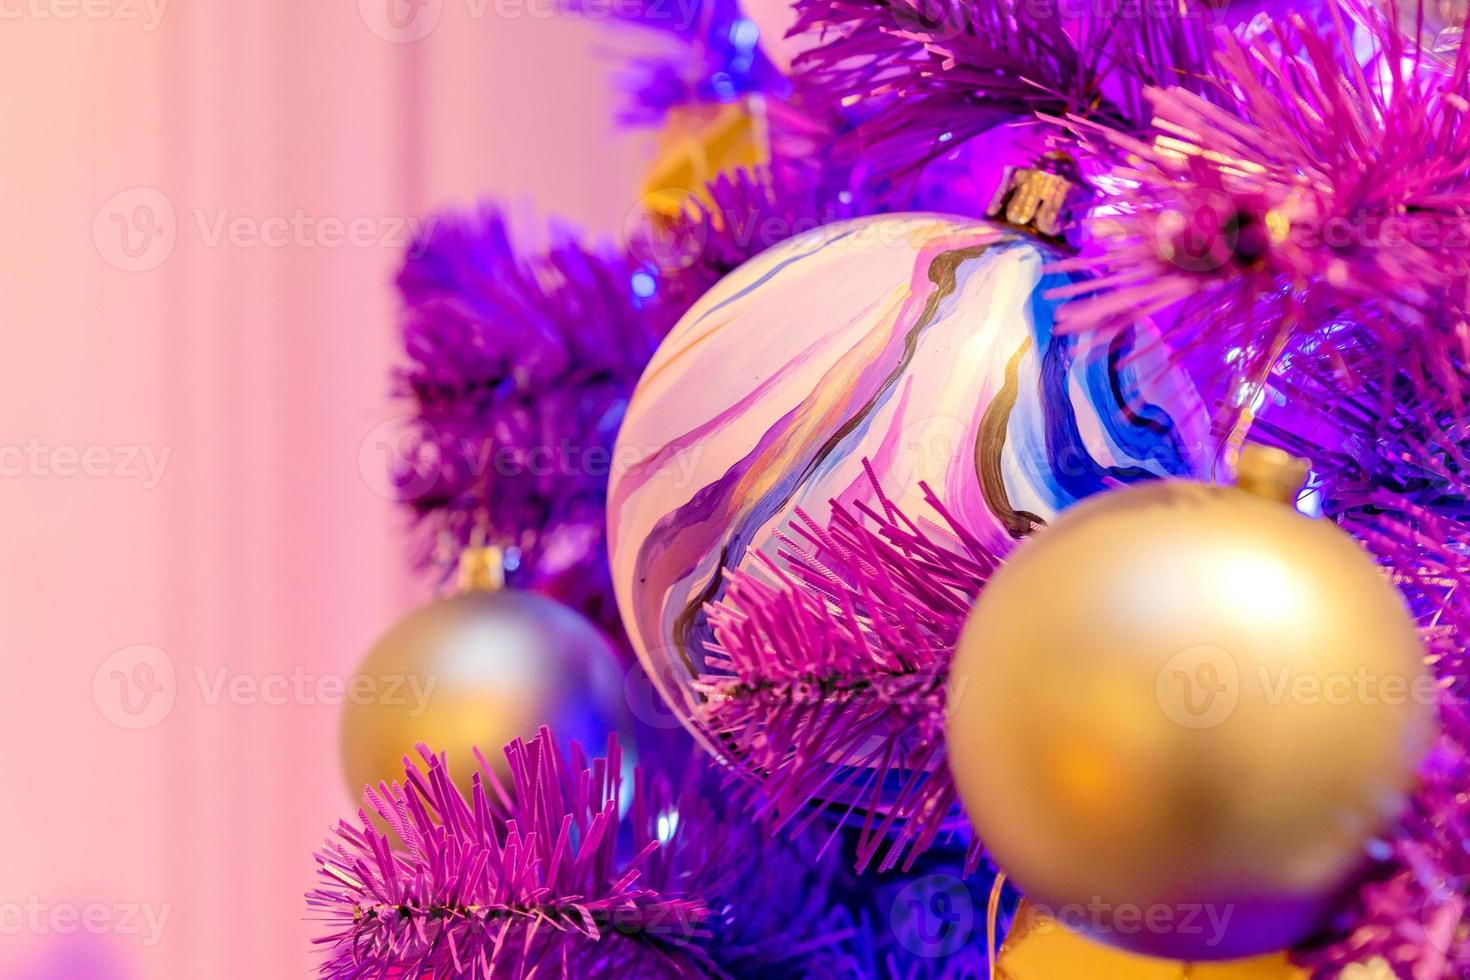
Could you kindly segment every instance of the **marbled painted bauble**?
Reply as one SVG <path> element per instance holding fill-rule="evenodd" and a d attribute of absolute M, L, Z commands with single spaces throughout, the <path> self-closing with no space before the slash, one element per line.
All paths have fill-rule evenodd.
<path fill-rule="evenodd" d="M 801 508 L 821 521 L 834 500 L 871 503 L 875 494 L 862 466 L 868 459 L 885 494 L 916 516 L 926 512 L 919 483 L 929 483 L 962 525 L 1002 546 L 1112 481 L 1195 471 L 1206 439 L 1206 420 L 1196 394 L 1162 363 L 1160 349 L 1130 337 L 1107 341 L 1059 335 L 1054 328 L 1056 306 L 1044 294 L 1068 281 L 1043 269 L 1054 256 L 1035 239 L 982 222 L 923 214 L 858 219 L 817 229 L 761 254 L 727 276 L 693 306 L 657 351 L 638 385 L 619 436 L 609 498 L 610 557 L 620 608 L 638 654 L 676 713 L 712 748 L 718 739 L 697 730 L 693 679 L 706 670 L 704 604 L 720 596 L 725 572 L 777 550 L 777 535 Z"/>
<path fill-rule="evenodd" d="M 366 785 L 403 780 L 405 754 L 418 761 L 417 742 L 446 753 L 452 779 L 467 794 L 477 765 L 472 751 L 477 747 L 500 778 L 510 776 L 502 748 L 516 738 L 529 740 L 546 724 L 564 744 L 575 740 L 592 754 L 601 753 L 612 730 L 622 734 L 626 755 L 633 756 L 632 719 L 624 694 L 624 675 L 612 645 L 594 625 L 572 609 L 546 597 L 522 591 L 475 589 L 419 607 L 393 626 L 372 649 L 350 683 L 341 726 L 342 758 L 349 791 L 357 798 Z"/>

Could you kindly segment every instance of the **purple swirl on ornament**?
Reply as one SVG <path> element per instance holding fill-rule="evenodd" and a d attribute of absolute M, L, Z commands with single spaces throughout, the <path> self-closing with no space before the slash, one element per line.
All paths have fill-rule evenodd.
<path fill-rule="evenodd" d="M 900 508 L 922 513 L 919 483 L 929 483 L 957 520 L 999 551 L 1074 501 L 1116 482 L 1198 472 L 1206 456 L 1207 423 L 1194 390 L 1164 369 L 1161 349 L 1127 338 L 1100 341 L 1053 334 L 1055 304 L 1043 296 L 1066 280 L 1045 270 L 1053 256 L 1042 243 L 992 224 L 928 215 L 897 215 L 843 222 L 778 245 L 725 277 L 689 311 L 657 351 L 639 383 L 620 434 L 609 500 L 610 554 L 620 607 L 636 649 L 675 711 L 687 719 L 696 701 L 690 682 L 705 671 L 705 604 L 722 595 L 726 570 L 747 566 L 754 554 L 778 555 L 778 535 L 800 508 L 822 522 L 834 499 L 848 505 L 877 502 L 862 463 L 869 459 L 882 490 Z"/>

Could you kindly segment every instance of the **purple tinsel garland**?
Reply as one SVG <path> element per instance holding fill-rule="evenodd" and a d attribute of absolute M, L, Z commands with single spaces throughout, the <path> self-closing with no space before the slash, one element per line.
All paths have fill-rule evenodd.
<path fill-rule="evenodd" d="M 874 186 L 910 188 L 922 168 L 954 148 L 1002 125 L 1034 125 L 1042 119 L 1078 115 L 1131 131 L 1146 128 L 1149 115 L 1142 93 L 1150 85 L 1183 84 L 1204 91 L 1213 8 L 1203 4 L 1141 4 L 1108 0 L 1076 6 L 1020 0 L 797 0 L 798 27 L 823 42 L 797 58 L 797 95 L 810 106 L 825 105 L 851 122 L 836 146 L 840 159 L 859 163 Z M 1066 124 L 1048 135 L 1057 149 L 1074 150 L 1075 135 Z"/>
<path fill-rule="evenodd" d="M 741 12 L 739 0 L 704 0 L 694 3 L 671 0 L 617 0 L 610 9 L 624 22 L 670 35 L 678 40 L 677 53 L 641 56 L 630 61 L 622 86 L 629 94 L 630 102 L 622 114 L 625 122 L 642 125 L 660 122 L 673 107 L 691 104 L 729 103 L 749 94 L 786 95 L 791 85 L 761 48 L 758 25 Z M 602 0 L 569 0 L 568 10 L 573 13 L 601 9 Z"/>
<path fill-rule="evenodd" d="M 1145 135 L 1076 122 L 1092 132 L 1087 146 L 1114 169 L 1097 184 L 1107 190 L 1087 227 L 1101 254 L 1072 264 L 1099 276 L 1057 292 L 1057 297 L 1085 296 L 1063 308 L 1063 329 L 1122 330 L 1143 316 L 1181 307 L 1164 322 L 1177 356 L 1205 380 L 1259 379 L 1282 354 L 1305 349 L 1315 357 L 1347 355 L 1342 345 L 1367 343 L 1374 377 L 1407 374 L 1431 400 L 1449 388 L 1469 353 L 1470 273 L 1470 130 L 1464 110 L 1470 91 L 1466 57 L 1450 75 L 1400 69 L 1398 79 L 1358 67 L 1346 15 L 1334 6 L 1334 26 L 1325 34 L 1299 17 L 1256 24 L 1250 39 L 1221 36 L 1215 103 L 1181 88 L 1151 89 L 1154 125 Z M 1375 36 L 1387 65 L 1399 65 L 1418 53 L 1386 24 Z M 1351 376 L 1334 397 L 1351 396 L 1362 376 Z"/>
<path fill-rule="evenodd" d="M 566 236 L 545 255 L 527 259 L 516 253 L 504 218 L 492 209 L 442 217 L 411 253 L 397 281 L 404 304 L 402 332 L 408 363 L 399 373 L 401 387 L 416 405 L 415 447 L 397 477 L 401 493 L 428 533 L 429 552 L 447 543 L 457 551 L 479 535 L 508 549 L 507 578 L 513 586 L 538 590 L 562 599 L 622 635 L 605 559 L 605 493 L 615 437 L 634 384 L 675 314 L 656 296 L 656 272 L 630 256 L 587 249 Z"/>
<path fill-rule="evenodd" d="M 367 804 L 391 829 L 380 833 L 363 811 L 358 824 L 343 822 L 318 857 L 320 883 L 307 900 L 330 928 L 317 942 L 327 952 L 320 974 L 331 978 L 596 976 L 679 977 L 841 977 L 853 931 L 849 917 L 828 896 L 834 873 L 798 843 L 774 846 L 762 825 L 723 812 L 709 775 L 697 768 L 678 791 L 664 779 L 636 777 L 631 801 L 624 801 L 617 739 L 610 739 L 608 755 L 588 763 L 574 744 L 566 757 L 545 728 L 536 739 L 507 746 L 512 782 L 502 786 L 482 759 L 468 800 L 448 778 L 445 759 L 420 746 L 426 767 L 407 765 L 405 782 L 367 791 Z M 768 858 L 758 870 L 732 859 L 758 851 Z"/>
<path fill-rule="evenodd" d="M 1470 975 L 1470 919 L 1465 914 L 1470 898 L 1470 670 L 1464 639 L 1470 632 L 1470 424 L 1457 408 L 1470 398 L 1470 374 L 1458 370 L 1456 387 L 1442 392 L 1439 409 L 1424 406 L 1420 381 L 1403 374 L 1385 381 L 1371 361 L 1377 348 L 1370 337 L 1358 336 L 1358 343 L 1339 337 L 1334 355 L 1319 362 L 1300 355 L 1288 359 L 1277 384 L 1289 394 L 1281 410 L 1266 410 L 1253 431 L 1280 446 L 1313 459 L 1315 490 L 1325 514 L 1354 536 L 1388 568 L 1420 622 L 1432 672 L 1438 680 L 1441 735 L 1421 773 L 1421 782 L 1399 832 L 1381 846 L 1375 869 L 1317 947 L 1303 952 L 1302 959 L 1330 976 L 1347 965 L 1377 954 L 1413 980 L 1439 980 Z M 1370 362 L 1355 393 L 1343 394 L 1339 366 Z"/>
<path fill-rule="evenodd" d="M 878 859 L 880 870 L 911 862 L 955 824 L 958 794 L 946 764 L 944 724 L 949 662 L 971 604 L 1000 559 L 956 525 L 926 487 L 927 499 L 951 530 L 918 524 L 890 505 L 873 479 L 882 510 L 836 506 L 826 526 L 802 513 L 780 552 L 781 564 L 764 560 L 753 570 L 732 572 L 726 596 L 709 608 L 714 637 L 707 664 L 712 668 L 696 684 L 706 697 L 699 719 L 706 730 L 720 732 L 727 749 L 764 778 L 746 789 L 757 812 L 771 812 L 777 824 L 806 828 L 826 809 L 860 815 L 859 867 Z"/>

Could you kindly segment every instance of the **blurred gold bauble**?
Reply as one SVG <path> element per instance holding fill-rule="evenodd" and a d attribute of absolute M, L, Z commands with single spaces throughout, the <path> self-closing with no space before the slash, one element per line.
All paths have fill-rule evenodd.
<path fill-rule="evenodd" d="M 643 205 L 649 212 L 667 219 L 679 219 L 696 201 L 713 206 L 708 187 L 723 172 L 761 167 L 769 163 L 770 143 L 767 102 L 761 95 L 748 95 L 735 102 L 715 105 L 696 104 L 674 107 L 668 114 L 668 123 L 659 135 L 658 155 L 643 185 Z"/>
<path fill-rule="evenodd" d="M 469 575 L 466 585 L 480 587 L 424 605 L 400 621 L 375 645 L 350 683 L 341 729 L 343 763 L 350 792 L 358 798 L 366 785 L 403 781 L 405 754 L 419 760 L 413 746 L 421 741 L 437 752 L 446 752 L 452 779 L 467 792 L 478 765 L 471 750 L 477 746 L 498 776 L 506 776 L 503 747 L 516 738 L 531 739 L 542 725 L 549 725 L 562 744 L 575 740 L 592 754 L 602 754 L 609 732 L 632 733 L 618 656 L 600 631 L 578 613 L 548 598 L 525 592 L 492 590 L 482 576 Z"/>
<path fill-rule="evenodd" d="M 953 669 L 949 745 L 952 768 L 973 825 L 994 858 L 1031 899 L 1052 911 L 1082 907 L 1084 927 L 1097 939 L 1133 951 L 1180 960 L 1221 960 L 1280 950 L 1309 935 L 1362 867 L 1366 843 L 1394 821 L 1433 732 L 1433 691 L 1414 624 L 1399 595 L 1363 550 L 1332 524 L 1301 516 L 1283 498 L 1291 479 L 1272 478 L 1273 459 L 1247 446 L 1240 488 L 1168 481 L 1133 486 L 1082 502 L 1019 547 L 987 584 L 963 632 Z"/>

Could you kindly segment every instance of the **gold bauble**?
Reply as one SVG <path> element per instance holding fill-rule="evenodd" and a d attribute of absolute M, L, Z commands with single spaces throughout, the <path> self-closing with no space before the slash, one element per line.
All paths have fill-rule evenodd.
<path fill-rule="evenodd" d="M 1034 901 L 1054 912 L 1081 908 L 1083 927 L 1104 943 L 1181 961 L 1235 958 L 1287 948 L 1311 933 L 1361 868 L 1367 843 L 1395 820 L 1432 735 L 1434 691 L 1415 626 L 1400 596 L 1364 551 L 1332 524 L 1303 517 L 1290 506 L 1259 451 L 1243 458 L 1241 488 L 1170 481 L 1128 487 L 1079 504 L 1018 548 L 987 584 L 963 632 L 954 664 L 949 732 L 951 764 L 971 821 L 995 860 Z"/>
<path fill-rule="evenodd" d="M 1127 980 L 1308 980 L 1308 972 L 1291 964 L 1285 953 L 1204 965 L 1141 956 L 1100 944 L 1068 929 L 1029 902 L 1023 901 L 997 958 L 997 980 Z"/>
<path fill-rule="evenodd" d="M 696 200 L 710 207 L 714 205 L 707 188 L 721 173 L 743 169 L 754 169 L 769 164 L 770 142 L 767 101 L 760 95 L 747 95 L 732 103 L 683 105 L 670 110 L 665 128 L 659 133 L 657 157 L 643 183 L 643 205 L 649 212 L 666 219 L 679 219 Z"/>
<path fill-rule="evenodd" d="M 392 627 L 373 648 L 350 683 L 341 726 L 342 759 L 350 793 L 359 798 L 365 786 L 404 780 L 404 755 L 418 761 L 417 742 L 446 755 L 453 782 L 467 793 L 478 765 L 472 750 L 478 747 L 497 776 L 507 776 L 503 747 L 516 738 L 529 739 L 547 724 L 563 745 L 575 739 L 592 755 L 603 754 L 609 732 L 622 732 L 626 755 L 632 757 L 631 723 L 618 656 L 604 635 L 580 614 L 550 599 L 532 593 L 487 589 L 485 579 L 469 576 L 470 591 L 421 606 Z"/>

